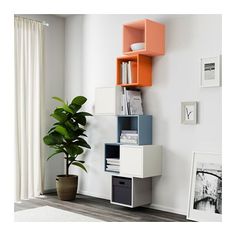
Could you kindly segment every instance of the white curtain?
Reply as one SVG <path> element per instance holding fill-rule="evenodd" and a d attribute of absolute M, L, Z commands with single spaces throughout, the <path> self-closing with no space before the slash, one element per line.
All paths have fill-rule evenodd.
<path fill-rule="evenodd" d="M 43 159 L 41 153 L 41 142 L 42 144 L 41 125 L 42 88 L 43 76 L 43 23 L 20 17 L 15 17 L 14 21 L 15 39 L 15 59 L 16 109 L 16 169 L 15 167 L 16 176 L 15 201 L 19 201 L 23 199 L 27 199 L 39 196 L 42 192 L 43 188 Z"/>

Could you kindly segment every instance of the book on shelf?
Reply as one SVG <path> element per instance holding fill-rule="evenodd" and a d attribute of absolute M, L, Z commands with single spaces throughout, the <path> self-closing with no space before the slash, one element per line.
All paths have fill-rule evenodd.
<path fill-rule="evenodd" d="M 130 61 L 124 62 L 124 60 L 121 64 L 121 83 L 124 84 L 130 84 L 137 83 L 137 62 L 135 61 Z"/>
<path fill-rule="evenodd" d="M 106 163 L 109 164 L 117 166 L 121 165 L 120 164 L 120 160 L 118 159 L 110 158 L 106 158 Z"/>
<path fill-rule="evenodd" d="M 126 62 L 122 62 L 121 67 L 121 80 L 122 84 L 127 84 L 128 82 L 128 63 Z"/>
<path fill-rule="evenodd" d="M 122 130 L 120 137 L 120 143 L 125 144 L 138 144 L 138 135 L 137 131 L 131 130 Z"/>
<path fill-rule="evenodd" d="M 119 162 L 121 160 L 118 158 L 106 158 L 107 161 Z"/>
<path fill-rule="evenodd" d="M 138 131 L 136 130 L 122 130 L 121 133 L 124 134 L 138 134 Z"/>
<path fill-rule="evenodd" d="M 118 171 L 119 173 L 119 168 L 120 170 L 119 166 L 110 165 L 106 165 L 106 170 L 114 171 Z"/>
<path fill-rule="evenodd" d="M 126 139 L 121 138 L 120 141 L 121 144 L 138 144 L 138 140 Z"/>
<path fill-rule="evenodd" d="M 127 73 L 128 77 L 128 84 L 137 83 L 137 62 L 135 61 L 128 61 L 127 69 L 128 69 Z"/>

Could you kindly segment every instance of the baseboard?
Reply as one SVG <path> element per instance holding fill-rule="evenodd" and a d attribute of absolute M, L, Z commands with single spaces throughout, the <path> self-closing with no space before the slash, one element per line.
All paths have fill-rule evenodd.
<path fill-rule="evenodd" d="M 55 188 L 53 189 L 48 189 L 43 191 L 43 195 L 44 194 L 56 193 L 56 189 Z"/>
<path fill-rule="evenodd" d="M 149 208 L 159 210 L 173 213 L 182 215 L 186 215 L 186 211 L 182 210 L 183 209 L 178 209 L 165 206 L 156 204 L 151 204 L 147 207 Z"/>
<path fill-rule="evenodd" d="M 78 194 L 81 194 L 89 196 L 103 199 L 110 200 L 110 197 L 107 197 L 107 196 L 95 193 L 92 193 L 85 190 L 79 190 Z"/>
<path fill-rule="evenodd" d="M 156 204 L 151 204 L 144 207 L 148 208 L 169 212 L 182 215 L 186 215 L 186 212 L 185 211 L 180 209 L 172 208 L 169 207 Z M 84 190 L 80 190 L 79 193 L 85 195 L 89 196 L 103 199 L 110 200 L 110 197 L 104 196 L 106 195 L 101 195 L 96 193 L 92 193 L 88 191 Z"/>
<path fill-rule="evenodd" d="M 93 193 L 83 190 L 78 190 L 80 191 L 76 193 L 79 194 L 81 194 L 89 196 L 103 199 L 110 200 L 110 198 L 104 195 L 98 195 L 97 193 Z M 46 189 L 48 190 L 44 190 L 43 193 L 44 194 L 56 193 L 57 192 L 56 189 Z"/>

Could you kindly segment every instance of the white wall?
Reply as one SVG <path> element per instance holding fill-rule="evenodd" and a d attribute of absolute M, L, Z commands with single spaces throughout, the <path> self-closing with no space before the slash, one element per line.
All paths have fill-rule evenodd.
<path fill-rule="evenodd" d="M 153 60 L 153 86 L 144 89 L 144 102 L 146 114 L 153 114 L 153 143 L 163 145 L 163 176 L 153 178 L 153 195 L 152 206 L 161 209 L 186 214 L 188 195 L 190 168 L 193 151 L 214 152 L 221 152 L 221 88 L 199 88 L 200 70 L 200 58 L 215 56 L 221 54 L 221 16 L 217 15 L 85 15 L 83 16 L 71 16 L 66 19 L 66 35 L 65 46 L 66 50 L 65 97 L 70 99 L 74 96 L 84 94 L 88 99 L 86 110 L 92 112 L 94 103 L 94 92 L 96 87 L 115 85 L 116 75 L 116 57 L 122 54 L 122 24 L 138 19 L 147 18 L 162 22 L 166 25 L 166 56 L 156 57 Z M 104 142 L 116 142 L 116 117 L 92 117 L 88 129 L 89 142 L 93 149 L 85 154 L 88 168 L 88 175 L 75 168 L 71 169 L 73 173 L 81 173 L 79 191 L 86 194 L 110 199 L 110 174 L 104 172 Z M 199 125 L 180 125 L 180 107 L 181 101 L 199 101 Z"/>
<path fill-rule="evenodd" d="M 65 19 L 57 16 L 49 15 L 21 15 L 24 17 L 41 21 L 45 21 L 49 23 L 49 27 L 45 27 L 44 55 L 45 63 L 45 77 L 44 90 L 45 94 L 44 101 L 44 106 L 45 110 L 44 117 L 45 117 L 44 124 L 41 130 L 44 136 L 54 122 L 50 115 L 53 111 L 58 103 L 51 98 L 54 96 L 64 98 L 64 70 L 65 58 L 64 53 L 65 39 L 64 41 L 65 33 Z M 55 189 L 55 183 L 56 175 L 63 174 L 64 163 L 62 158 L 55 157 L 45 162 L 45 180 L 44 189 L 47 190 Z M 43 144 L 43 158 L 47 158 L 52 151 L 47 146 Z"/>
<path fill-rule="evenodd" d="M 82 62 L 83 64 L 83 43 L 81 35 L 83 34 L 82 30 L 83 16 L 81 15 L 76 15 L 73 17 L 68 17 L 65 22 L 65 82 L 65 92 L 66 96 L 69 100 L 78 95 L 82 93 L 83 75 L 82 71 L 83 69 Z"/>

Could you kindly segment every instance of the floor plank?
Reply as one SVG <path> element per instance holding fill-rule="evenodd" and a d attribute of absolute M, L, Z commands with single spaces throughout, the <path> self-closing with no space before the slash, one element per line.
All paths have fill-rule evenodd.
<path fill-rule="evenodd" d="M 62 201 L 57 198 L 56 194 L 47 194 L 45 198 L 38 198 L 27 200 L 25 200 L 20 203 L 15 203 L 14 207 L 15 211 L 18 211 L 26 209 L 34 208 L 42 206 L 49 206 L 72 212 L 77 213 L 94 218 L 109 222 L 184 222 L 188 221 L 184 215 L 181 215 L 142 207 L 132 208 L 134 209 L 111 204 L 108 200 L 82 195 L 77 195 L 76 201 Z"/>

